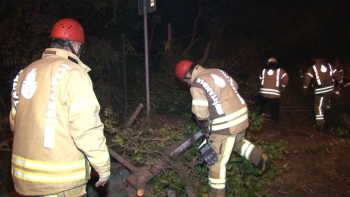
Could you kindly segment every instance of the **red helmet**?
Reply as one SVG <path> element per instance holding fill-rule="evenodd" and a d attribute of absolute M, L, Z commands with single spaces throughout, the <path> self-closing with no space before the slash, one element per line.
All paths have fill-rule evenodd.
<path fill-rule="evenodd" d="M 81 25 L 81 24 L 74 20 L 69 18 L 65 18 L 56 22 L 52 29 L 50 37 L 53 38 L 57 38 L 74 41 L 84 44 L 84 31 Z"/>
<path fill-rule="evenodd" d="M 181 81 L 183 81 L 183 78 L 185 74 L 189 69 L 192 66 L 193 62 L 188 60 L 181 60 L 176 66 L 175 70 L 177 78 Z"/>

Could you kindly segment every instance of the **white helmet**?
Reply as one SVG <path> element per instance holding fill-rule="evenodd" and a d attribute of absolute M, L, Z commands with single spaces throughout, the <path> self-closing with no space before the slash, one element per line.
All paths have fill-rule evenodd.
<path fill-rule="evenodd" d="M 278 63 L 277 62 L 277 60 L 275 58 L 271 57 L 270 59 L 269 57 L 267 64 L 268 64 L 272 62 Z"/>

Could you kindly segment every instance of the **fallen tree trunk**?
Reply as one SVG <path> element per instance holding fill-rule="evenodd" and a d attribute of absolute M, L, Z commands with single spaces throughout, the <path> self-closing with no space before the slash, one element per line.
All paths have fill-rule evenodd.
<path fill-rule="evenodd" d="M 140 103 L 132 115 L 129 119 L 127 123 L 126 124 L 127 127 L 131 126 L 132 124 L 135 120 L 141 111 L 143 107 L 144 107 L 142 103 Z"/>

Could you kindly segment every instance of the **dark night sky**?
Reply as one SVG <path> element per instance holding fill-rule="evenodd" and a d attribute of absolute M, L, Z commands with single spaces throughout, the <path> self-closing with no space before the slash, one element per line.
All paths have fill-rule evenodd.
<path fill-rule="evenodd" d="M 172 23 L 172 32 L 174 40 L 189 36 L 193 31 L 193 24 L 198 12 L 198 2 L 200 1 L 203 9 L 206 10 L 212 8 L 225 1 L 227 2 L 222 6 L 207 12 L 200 17 L 200 21 L 204 21 L 198 27 L 197 36 L 201 36 L 202 41 L 205 39 L 205 34 L 209 32 L 214 19 L 218 19 L 218 26 L 223 27 L 223 38 L 225 41 L 238 34 L 243 35 L 246 39 L 255 44 L 263 59 L 273 55 L 285 61 L 289 61 L 294 58 L 300 62 L 303 58 L 307 58 L 312 55 L 321 54 L 330 59 L 337 57 L 343 59 L 342 62 L 350 62 L 350 56 L 348 55 L 350 39 L 350 23 L 349 19 L 350 1 L 346 0 L 203 0 L 157 0 L 157 9 L 156 14 L 160 14 L 161 22 L 157 27 L 154 38 L 154 44 L 161 43 L 167 39 L 167 24 Z M 92 23 L 93 27 L 90 31 L 105 31 L 106 34 L 113 32 L 108 28 L 102 27 L 111 18 L 110 13 L 104 16 L 100 14 L 94 18 L 99 18 L 102 20 Z M 118 33 L 123 32 L 125 28 L 130 28 L 136 21 L 126 22 L 128 27 L 122 26 L 118 24 L 114 27 L 119 28 Z M 8 1 L 7 5 L 11 5 L 14 11 L 15 5 L 25 1 L 20 0 Z M 136 12 L 132 17 L 130 13 L 121 13 L 122 21 L 127 17 L 136 18 L 138 13 Z M 189 38 L 180 40 L 185 47 L 189 42 Z M 11 10 L 5 9 L 1 14 L 4 16 L 10 14 Z M 152 14 L 149 14 L 149 28 L 152 28 Z M 137 39 L 143 39 L 142 31 Z M 48 4 L 55 1 L 44 1 Z M 79 15 L 80 19 L 84 21 L 83 17 Z M 142 20 L 142 16 L 138 16 L 138 19 Z M 97 28 L 96 24 L 102 26 Z M 86 32 L 90 32 L 88 28 Z"/>
<path fill-rule="evenodd" d="M 350 38 L 350 26 L 349 15 L 350 1 L 342 0 L 333 1 L 331 0 L 268 0 L 234 0 L 227 3 L 219 8 L 209 12 L 206 17 L 220 16 L 223 24 L 227 26 L 226 30 L 242 31 L 246 37 L 256 43 L 261 51 L 265 51 L 264 55 L 274 54 L 289 59 L 293 57 L 297 57 L 306 58 L 312 55 L 324 56 L 329 59 L 333 59 L 339 57 L 349 62 L 350 56 L 348 55 Z M 174 37 L 186 35 L 191 33 L 193 29 L 193 22 L 197 12 L 198 0 L 175 0 L 166 10 L 162 20 L 164 24 L 171 22 L 173 27 Z M 203 6 L 208 5 L 208 2 L 213 6 L 222 1 L 210 1 L 204 1 Z M 158 0 L 158 11 L 167 1 Z"/>

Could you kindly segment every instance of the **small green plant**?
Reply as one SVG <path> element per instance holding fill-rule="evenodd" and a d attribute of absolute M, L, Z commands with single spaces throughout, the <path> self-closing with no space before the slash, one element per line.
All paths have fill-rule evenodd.
<path fill-rule="evenodd" d="M 258 110 L 256 109 L 252 110 L 250 110 L 249 115 L 248 113 L 249 123 L 249 130 L 252 131 L 257 131 L 261 130 L 262 126 L 262 123 L 264 119 L 263 116 L 259 115 Z"/>
<path fill-rule="evenodd" d="M 285 155 L 289 153 L 288 144 L 285 140 L 281 140 L 278 142 L 259 141 L 257 145 L 261 147 L 264 152 L 268 153 L 272 160 L 271 168 L 262 176 L 259 176 L 258 169 L 249 161 L 235 153 L 231 155 L 231 157 L 226 167 L 227 169 L 227 182 L 226 184 L 227 196 L 260 196 L 263 192 L 261 191 L 263 184 L 268 184 L 275 178 L 276 178 L 281 170 L 288 170 L 290 167 L 286 164 L 280 164 L 279 162 Z M 185 166 L 187 170 L 185 175 L 188 177 L 174 173 L 172 169 L 166 169 L 151 181 L 150 184 L 152 187 L 155 195 L 163 196 L 169 189 L 176 192 L 176 196 L 185 196 L 186 186 L 191 186 L 195 191 L 197 196 L 208 196 L 208 169 L 206 166 L 198 164 L 200 154 L 196 150 L 200 143 L 198 142 L 186 152 L 178 158 Z M 187 135 L 193 134 L 193 132 Z"/>
<path fill-rule="evenodd" d="M 200 154 L 197 151 L 197 147 L 201 144 L 201 139 L 197 142 L 185 152 L 181 155 L 174 159 L 169 159 L 167 153 L 168 147 L 188 138 L 198 131 L 198 127 L 193 119 L 192 114 L 184 114 L 183 121 L 179 124 L 170 124 L 166 121 L 160 120 L 155 114 L 151 119 L 157 123 L 146 126 L 142 118 L 132 127 L 114 129 L 118 132 L 112 133 L 114 136 L 110 141 L 113 148 L 117 151 L 123 151 L 123 155 L 136 166 L 150 166 L 156 163 L 157 159 L 164 159 L 169 161 L 169 166 L 163 169 L 161 173 L 154 177 L 149 183 L 150 188 L 153 196 L 166 196 L 173 192 L 177 196 L 185 196 L 189 186 L 195 192 L 197 196 L 208 196 L 208 168 L 204 165 L 199 165 L 199 158 Z M 270 142 L 259 140 L 256 145 L 260 146 L 264 152 L 268 153 L 273 160 L 270 171 L 259 177 L 258 170 L 251 162 L 236 154 L 232 154 L 227 166 L 227 196 L 258 196 L 262 194 L 262 186 L 271 182 L 278 174 L 281 169 L 288 170 L 288 165 L 285 164 L 281 166 L 278 160 L 284 157 L 289 151 L 287 147 L 287 142 L 282 140 L 278 142 Z M 247 130 L 247 138 L 250 139 L 250 132 L 261 129 L 262 117 L 256 114 L 253 110 L 249 115 L 249 120 L 252 127 Z M 184 169 L 180 172 L 172 165 L 179 162 L 182 164 Z"/>

